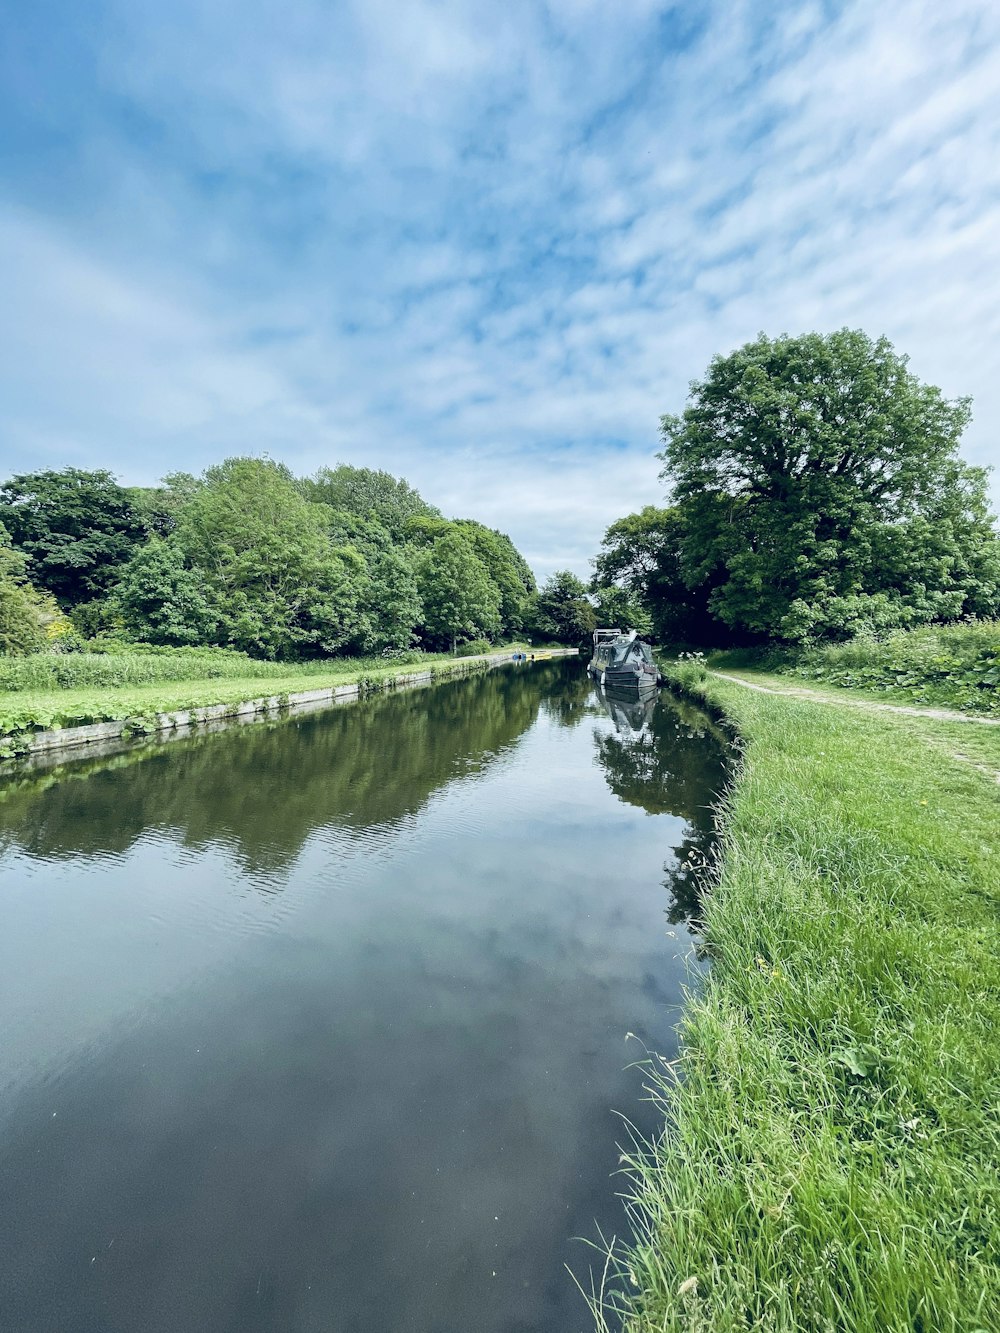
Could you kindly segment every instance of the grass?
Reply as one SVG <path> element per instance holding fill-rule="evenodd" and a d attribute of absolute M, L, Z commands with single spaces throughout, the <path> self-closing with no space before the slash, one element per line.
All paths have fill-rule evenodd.
<path fill-rule="evenodd" d="M 671 1069 L 652 1063 L 653 1089 L 667 1116 L 667 1130 L 655 1147 L 628 1157 L 637 1241 L 619 1260 L 619 1288 L 597 1317 L 603 1327 L 614 1327 L 616 1306 L 628 1332 L 772 1330 L 776 1333 L 971 1333 L 1000 1328 L 1000 830 L 1000 729 L 941 722 L 754 693 L 689 664 L 673 671 L 686 689 L 724 712 L 740 736 L 741 763 L 725 809 L 718 881 L 705 902 L 705 927 L 712 972 L 682 1021 L 682 1055 Z"/>
<path fill-rule="evenodd" d="M 907 703 L 955 708 L 1000 716 L 1000 621 L 982 621 L 899 630 L 878 638 L 865 636 L 843 643 L 812 648 L 796 653 L 776 649 L 736 650 L 711 654 L 710 664 L 723 669 L 777 670 L 803 679 L 856 690 Z"/>
<path fill-rule="evenodd" d="M 71 653 L 38 653 L 20 657 L 0 658 L 0 693 L 49 692 L 94 687 L 108 688 L 131 687 L 164 682 L 225 679 L 254 680 L 325 677 L 335 672 L 384 668 L 388 665 L 385 659 L 329 659 L 290 664 L 254 659 L 240 652 L 217 648 L 169 648 L 111 644 L 99 651 Z M 408 652 L 393 660 L 394 665 L 422 660 L 421 652 Z"/>
<path fill-rule="evenodd" d="M 148 719 L 157 713 L 169 713 L 206 705 L 238 703 L 265 695 L 274 696 L 357 682 L 369 688 L 381 687 L 399 675 L 428 668 L 442 672 L 474 670 L 474 663 L 445 654 L 409 653 L 396 660 L 344 658 L 298 664 L 271 664 L 219 649 L 159 650 L 37 656 L 0 660 L 0 756 L 18 752 L 26 735 L 44 729 L 126 719 Z M 505 646 L 494 651 L 505 652 L 514 650 Z"/>

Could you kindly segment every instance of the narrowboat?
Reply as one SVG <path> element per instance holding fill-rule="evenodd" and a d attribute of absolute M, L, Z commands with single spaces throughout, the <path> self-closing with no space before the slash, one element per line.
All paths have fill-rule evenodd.
<path fill-rule="evenodd" d="M 616 628 L 598 628 L 593 633 L 593 654 L 588 666 L 588 673 L 608 689 L 636 692 L 655 689 L 662 679 L 653 658 L 650 646 L 638 638 L 635 630 L 624 633 Z"/>

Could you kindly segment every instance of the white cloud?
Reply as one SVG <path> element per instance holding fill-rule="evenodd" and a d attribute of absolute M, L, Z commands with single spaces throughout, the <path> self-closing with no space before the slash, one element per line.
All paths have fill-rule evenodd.
<path fill-rule="evenodd" d="M 587 0 L 510 3 L 297 5 L 292 11 L 181 0 L 164 11 L 128 7 L 100 38 L 101 81 L 90 90 L 96 112 L 79 129 L 80 194 L 55 201 L 12 178 L 0 239 L 12 276 L 5 291 L 8 332 L 0 372 L 9 465 L 108 464 L 137 481 L 230 452 L 267 449 L 301 471 L 342 458 L 401 472 L 444 508 L 508 529 L 542 573 L 565 564 L 584 574 L 605 525 L 624 511 L 658 499 L 656 430 L 659 413 L 682 407 L 687 384 L 713 356 L 757 334 L 854 325 L 891 336 L 921 376 L 976 401 L 966 453 L 980 463 L 998 462 L 1000 296 L 1000 11 L 984 3 L 904 0 L 879 8 L 854 0 L 829 21 L 819 6 L 595 4 Z"/>

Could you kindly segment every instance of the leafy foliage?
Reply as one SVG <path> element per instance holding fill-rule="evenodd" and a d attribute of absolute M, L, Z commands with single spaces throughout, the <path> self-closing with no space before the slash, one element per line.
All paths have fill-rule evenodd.
<path fill-rule="evenodd" d="M 0 523 L 0 654 L 17 655 L 34 652 L 46 645 L 45 621 L 51 607 L 28 583 L 25 572 L 26 560 L 10 547 L 7 533 Z"/>
<path fill-rule="evenodd" d="M 694 383 L 684 415 L 662 418 L 664 472 L 682 517 L 679 572 L 688 589 L 707 588 L 710 611 L 732 629 L 793 641 L 847 636 L 866 626 L 878 629 L 996 611 L 1000 595 L 1000 549 L 987 507 L 985 473 L 960 461 L 956 447 L 970 414 L 968 400 L 947 401 L 936 388 L 920 383 L 888 341 L 845 329 L 833 334 L 759 339 L 711 363 L 704 381 Z"/>
<path fill-rule="evenodd" d="M 302 492 L 307 499 L 325 504 L 331 508 L 372 519 L 388 532 L 394 541 L 401 541 L 408 520 L 418 517 L 441 518 L 440 512 L 426 501 L 403 479 L 398 479 L 386 472 L 344 465 L 333 468 L 321 468 L 314 477 L 301 482 Z"/>
<path fill-rule="evenodd" d="M 535 584 L 531 570 L 507 536 L 471 520 L 448 521 L 404 480 L 371 469 L 340 466 L 297 481 L 286 467 L 266 459 L 232 458 L 198 476 L 171 473 L 157 486 L 122 489 L 107 472 L 64 471 L 11 478 L 0 495 L 16 529 L 14 547 L 28 574 L 57 589 L 78 633 L 87 638 L 110 635 L 163 645 L 216 644 L 278 661 L 341 654 L 399 655 L 419 640 L 433 645 L 474 634 L 492 637 L 519 631 Z M 11 652 L 15 644 L 45 646 L 23 613 L 32 596 L 20 564 L 18 578 L 3 584 L 7 619 L 22 626 L 7 636 Z M 70 627 L 52 608 L 44 627 L 49 637 Z M 430 589 L 431 605 L 425 615 L 422 587 Z"/>
<path fill-rule="evenodd" d="M 119 572 L 118 567 L 128 559 L 135 545 L 145 538 L 145 528 L 128 492 L 106 471 L 86 471 L 70 467 L 63 470 L 15 475 L 0 490 L 0 519 L 17 547 L 28 560 L 28 572 L 33 582 L 52 593 L 64 608 L 108 592 Z"/>
<path fill-rule="evenodd" d="M 205 579 L 200 570 L 187 568 L 181 552 L 175 544 L 155 538 L 138 549 L 123 569 L 121 577 L 108 603 L 108 610 L 129 637 L 154 644 L 173 645 L 196 644 L 212 640 L 218 623 L 208 603 Z"/>
<path fill-rule="evenodd" d="M 408 649 L 413 643 L 424 611 L 417 576 L 411 564 L 399 550 L 390 548 L 373 554 L 369 560 L 360 595 L 360 626 L 358 638 L 362 653 L 382 653 Z"/>
<path fill-rule="evenodd" d="M 207 600 L 218 622 L 220 638 L 229 646 L 269 658 L 294 657 L 337 652 L 358 632 L 358 595 L 362 569 L 361 557 L 349 547 L 333 549 L 328 539 L 325 519 L 319 508 L 302 497 L 289 471 L 282 465 L 263 459 L 235 458 L 207 470 L 204 484 L 181 512 L 174 539 L 188 562 L 204 571 Z"/>
<path fill-rule="evenodd" d="M 730 639 L 733 633 L 710 614 L 708 602 L 712 584 L 690 588 L 685 581 L 683 570 L 684 519 L 679 507 L 663 508 L 645 506 L 640 512 L 626 516 L 610 525 L 602 540 L 601 549 L 596 558 L 592 588 L 596 593 L 601 587 L 614 586 L 624 590 L 649 616 L 651 635 L 660 643 L 696 642 L 708 645 Z"/>
<path fill-rule="evenodd" d="M 881 640 L 865 636 L 843 644 L 832 644 L 809 651 L 798 664 L 785 670 L 799 676 L 840 686 L 877 692 L 915 703 L 947 705 L 971 711 L 1000 714 L 1000 621 L 922 627 L 907 631 L 895 631 Z"/>
<path fill-rule="evenodd" d="M 456 525 L 471 544 L 500 593 L 500 633 L 515 633 L 523 627 L 525 610 L 530 597 L 537 589 L 533 573 L 507 535 L 471 520 L 459 520 Z"/>
<path fill-rule="evenodd" d="M 604 587 L 592 585 L 591 589 L 594 605 L 595 619 L 598 626 L 609 628 L 634 629 L 644 638 L 649 638 L 652 632 L 652 620 L 641 600 L 623 589 L 612 584 Z"/>
<path fill-rule="evenodd" d="M 530 628 L 539 635 L 566 644 L 583 644 L 589 640 L 597 624 L 594 608 L 587 596 L 586 588 L 580 580 L 569 571 L 559 571 L 551 575 L 537 595 L 530 617 Z"/>
<path fill-rule="evenodd" d="M 460 638 L 495 636 L 499 631 L 501 594 L 467 537 L 456 526 L 439 538 L 423 555 L 417 569 L 417 578 L 423 605 L 423 624 L 432 643 L 447 644 L 454 650 Z"/>

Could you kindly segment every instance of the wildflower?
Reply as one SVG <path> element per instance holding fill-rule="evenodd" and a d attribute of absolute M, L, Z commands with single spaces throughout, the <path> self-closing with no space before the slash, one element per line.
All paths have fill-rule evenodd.
<path fill-rule="evenodd" d="M 684 1280 L 679 1287 L 677 1292 L 678 1296 L 682 1298 L 697 1293 L 698 1281 L 697 1276 L 691 1276 Z"/>

